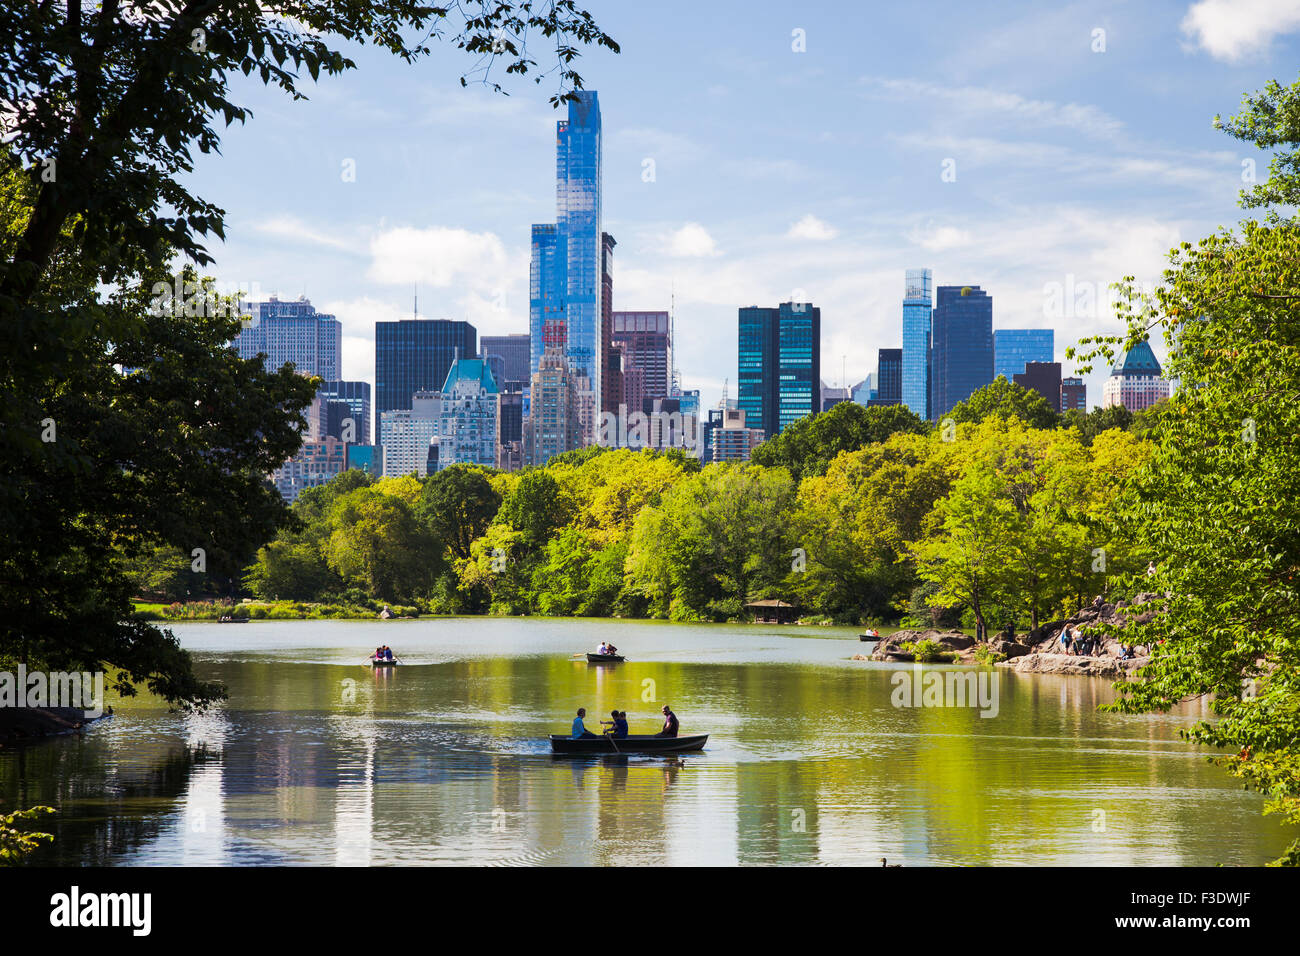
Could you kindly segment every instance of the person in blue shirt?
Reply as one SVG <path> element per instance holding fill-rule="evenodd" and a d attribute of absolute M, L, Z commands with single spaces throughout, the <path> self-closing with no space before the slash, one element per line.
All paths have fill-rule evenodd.
<path fill-rule="evenodd" d="M 613 736 L 617 738 L 626 738 L 629 734 L 628 722 L 626 712 L 616 711 L 615 716 L 613 732 Z"/>
<path fill-rule="evenodd" d="M 572 727 L 572 736 L 574 739 L 587 738 L 592 738 L 597 735 L 587 731 L 583 719 L 586 713 L 585 708 L 578 708 Z"/>

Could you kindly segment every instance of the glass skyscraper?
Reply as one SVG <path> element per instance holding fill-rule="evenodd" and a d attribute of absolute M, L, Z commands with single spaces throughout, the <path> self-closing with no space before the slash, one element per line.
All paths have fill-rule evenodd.
<path fill-rule="evenodd" d="M 994 378 L 1000 375 L 1013 382 L 1014 375 L 1026 373 L 1026 364 L 1030 362 L 1049 363 L 1053 362 L 1054 334 L 1052 329 L 1003 329 L 994 332 Z"/>
<path fill-rule="evenodd" d="M 901 402 L 923 419 L 929 419 L 929 375 L 932 309 L 932 271 L 924 268 L 905 270 L 905 292 L 903 304 Z"/>
<path fill-rule="evenodd" d="M 786 302 L 777 308 L 747 307 L 739 309 L 738 392 L 737 408 L 745 412 L 749 427 L 762 429 L 766 437 L 771 437 L 796 420 L 821 410 L 820 345 L 820 309 L 808 303 Z"/>
<path fill-rule="evenodd" d="M 930 415 L 935 421 L 951 410 L 953 406 L 993 381 L 992 297 L 978 286 L 939 286 L 931 324 Z"/>
<path fill-rule="evenodd" d="M 583 91 L 568 106 L 568 120 L 557 123 L 556 203 L 557 222 L 532 226 L 532 256 L 530 282 L 530 346 L 531 372 L 537 372 L 546 348 L 561 348 L 571 368 L 586 375 L 595 396 L 601 395 L 601 332 L 603 279 L 601 115 L 596 91 Z"/>

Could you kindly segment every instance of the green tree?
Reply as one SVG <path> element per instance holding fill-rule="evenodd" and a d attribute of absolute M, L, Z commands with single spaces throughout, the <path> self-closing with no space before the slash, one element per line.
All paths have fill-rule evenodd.
<path fill-rule="evenodd" d="M 468 559 L 472 542 L 483 534 L 496 515 L 503 499 L 483 469 L 465 465 L 453 465 L 435 473 L 425 481 L 416 513 L 437 540 L 443 542 L 453 559 Z"/>
<path fill-rule="evenodd" d="M 401 496 L 385 493 L 376 486 L 356 489 L 337 499 L 330 513 L 331 532 L 326 545 L 326 555 L 330 566 L 348 583 L 363 587 L 373 598 L 390 601 L 406 601 L 429 594 L 438 575 L 444 568 L 439 545 L 417 519 L 411 506 Z"/>
<path fill-rule="evenodd" d="M 535 469 L 525 473 L 504 501 L 500 510 L 500 516 L 510 527 L 521 533 L 523 545 L 532 549 L 541 548 L 557 530 L 566 524 L 573 512 L 572 502 L 562 492 L 557 480 L 547 470 Z"/>
<path fill-rule="evenodd" d="M 1009 381 L 1003 376 L 998 376 L 991 384 L 975 391 L 965 400 L 956 404 L 945 417 L 957 423 L 976 423 L 994 415 L 1004 418 L 1015 417 L 1036 428 L 1053 428 L 1057 422 L 1057 415 L 1045 399 L 1034 390 L 1028 389 Z"/>
<path fill-rule="evenodd" d="M 1218 720 L 1194 725 L 1190 737 L 1228 751 L 1217 762 L 1269 796 L 1268 808 L 1300 823 L 1300 621 L 1300 415 L 1300 226 L 1275 214 L 1267 225 L 1253 221 L 1173 250 L 1163 280 L 1152 296 L 1137 296 L 1126 279 L 1126 340 L 1089 340 L 1096 356 L 1159 331 L 1169 348 L 1167 374 L 1182 383 L 1156 427 L 1151 460 L 1137 474 L 1134 490 L 1120 502 L 1120 516 L 1154 561 L 1155 574 L 1130 574 L 1120 585 L 1161 595 L 1143 609 L 1151 612 L 1114 631 L 1119 640 L 1153 643 L 1152 659 L 1136 680 L 1121 684 L 1121 710 L 1165 710 L 1188 698 L 1207 698 Z M 1300 84 L 1283 91 L 1274 83 L 1262 94 L 1247 98 L 1245 110 L 1228 125 L 1229 131 L 1264 148 L 1285 146 L 1273 163 L 1269 181 L 1246 197 L 1247 206 L 1293 201 L 1300 193 L 1300 173 L 1295 163 L 1300 140 Z M 1280 862 L 1300 864 L 1300 840 Z"/>
<path fill-rule="evenodd" d="M 925 423 L 904 405 L 864 407 L 854 402 L 841 402 L 826 412 L 808 416 L 789 425 L 782 432 L 759 445 L 751 454 L 752 463 L 768 467 L 784 467 L 797 479 L 810 475 L 824 475 L 831 462 L 840 452 L 856 450 L 872 443 L 882 442 L 895 433 L 923 433 L 926 429 Z"/>

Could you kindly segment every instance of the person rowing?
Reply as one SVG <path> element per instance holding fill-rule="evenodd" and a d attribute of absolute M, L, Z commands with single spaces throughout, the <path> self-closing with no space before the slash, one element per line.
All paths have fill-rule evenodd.
<path fill-rule="evenodd" d="M 605 734 L 614 738 L 626 738 L 628 735 L 628 726 L 625 712 L 621 712 L 616 709 L 611 711 L 611 720 L 601 720 L 602 727 L 606 727 L 609 729 L 603 730 Z"/>
<path fill-rule="evenodd" d="M 672 711 L 668 705 L 664 705 L 662 709 L 665 719 L 663 728 L 655 737 L 678 737 L 679 723 L 677 716 Z"/>

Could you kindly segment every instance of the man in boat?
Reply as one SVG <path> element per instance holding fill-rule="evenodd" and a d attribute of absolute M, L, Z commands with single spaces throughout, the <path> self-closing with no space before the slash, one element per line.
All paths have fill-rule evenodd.
<path fill-rule="evenodd" d="M 609 654 L 608 646 L 606 642 L 602 640 L 598 648 L 597 653 L 598 655 L 605 656 Z"/>
<path fill-rule="evenodd" d="M 589 731 L 585 728 L 584 720 L 586 712 L 584 708 L 578 708 L 572 727 L 572 739 L 593 738 L 597 736 Z"/>
<path fill-rule="evenodd" d="M 393 661 L 393 653 L 390 648 L 386 644 L 383 648 L 383 656 L 386 661 Z"/>
<path fill-rule="evenodd" d="M 626 738 L 629 734 L 627 715 L 625 711 L 616 711 L 612 736 L 619 738 Z"/>
<path fill-rule="evenodd" d="M 663 729 L 654 736 L 661 737 L 678 737 L 679 724 L 677 716 L 673 713 L 668 705 L 664 705 L 662 709 L 665 719 Z"/>

